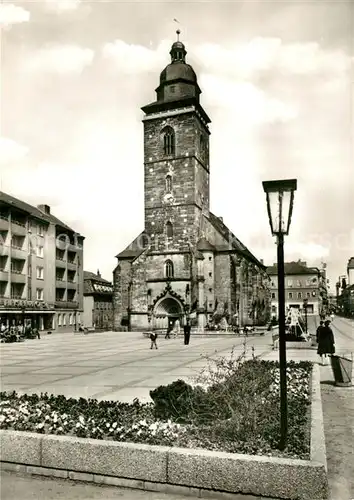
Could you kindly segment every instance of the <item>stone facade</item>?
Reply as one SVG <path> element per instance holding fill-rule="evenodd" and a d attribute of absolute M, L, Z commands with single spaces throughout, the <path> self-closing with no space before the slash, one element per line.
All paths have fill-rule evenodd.
<path fill-rule="evenodd" d="M 113 287 L 110 282 L 102 278 L 99 271 L 95 274 L 91 272 L 84 271 L 84 303 L 83 326 L 87 328 L 94 328 L 95 330 L 108 331 L 112 330 L 113 324 Z"/>
<path fill-rule="evenodd" d="M 265 323 L 269 315 L 268 277 L 265 268 L 216 216 L 210 212 L 209 152 L 210 120 L 199 102 L 200 91 L 194 71 L 185 61 L 186 50 L 181 42 L 175 42 L 170 52 L 172 61 L 161 74 L 156 101 L 144 107 L 144 152 L 145 224 L 144 231 L 122 252 L 117 255 L 118 264 L 114 272 L 114 330 L 141 330 L 167 328 L 178 319 L 182 325 L 190 317 L 193 324 L 202 330 L 209 321 L 219 321 L 223 317 L 230 323 L 248 324 Z"/>

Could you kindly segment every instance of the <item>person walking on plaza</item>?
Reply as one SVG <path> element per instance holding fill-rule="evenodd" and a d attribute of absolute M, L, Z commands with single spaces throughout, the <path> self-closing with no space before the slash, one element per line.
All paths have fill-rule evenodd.
<path fill-rule="evenodd" d="M 324 321 L 320 321 L 320 325 L 317 327 L 316 334 L 316 342 L 318 345 L 319 341 L 320 333 L 324 326 Z"/>
<path fill-rule="evenodd" d="M 320 329 L 318 339 L 318 347 L 317 352 L 321 358 L 321 364 L 323 365 L 327 364 L 326 360 L 327 356 L 335 353 L 335 345 L 333 332 L 329 325 L 330 325 L 330 321 L 326 319 L 324 326 Z"/>
<path fill-rule="evenodd" d="M 151 333 L 150 335 L 151 345 L 150 349 L 153 349 L 154 345 L 156 349 L 158 349 L 157 344 L 157 334 L 155 333 Z"/>
<path fill-rule="evenodd" d="M 187 320 L 185 325 L 184 326 L 184 345 L 189 345 L 191 329 L 191 327 L 189 323 L 189 320 Z"/>
<path fill-rule="evenodd" d="M 335 321 L 334 320 L 334 313 L 332 312 L 330 316 L 331 322 Z"/>

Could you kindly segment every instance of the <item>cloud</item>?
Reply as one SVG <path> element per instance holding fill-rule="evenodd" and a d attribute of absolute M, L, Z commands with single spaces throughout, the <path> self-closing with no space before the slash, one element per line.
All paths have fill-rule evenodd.
<path fill-rule="evenodd" d="M 324 50 L 317 42 L 297 43 L 285 43 L 279 38 L 255 37 L 247 43 L 235 45 L 228 48 L 215 44 L 201 44 L 195 48 L 195 54 L 199 62 L 209 71 L 244 78 L 249 78 L 263 72 L 275 71 L 280 75 L 288 74 L 309 76 L 329 72 L 335 76 L 348 70 L 352 62 L 351 58 L 340 50 Z"/>
<path fill-rule="evenodd" d="M 30 56 L 24 69 L 31 71 L 39 71 L 51 73 L 66 74 L 80 74 L 86 66 L 88 66 L 92 64 L 94 56 L 94 51 L 88 48 L 84 48 L 77 45 L 49 45 Z"/>
<path fill-rule="evenodd" d="M 102 49 L 102 54 L 103 58 L 108 59 L 114 62 L 117 69 L 127 74 L 133 74 L 161 70 L 166 64 L 166 55 L 169 51 L 172 42 L 165 40 L 160 43 L 156 50 L 150 49 L 141 45 L 129 44 L 121 40 L 114 40 L 116 41 L 105 44 Z"/>
<path fill-rule="evenodd" d="M 286 103 L 277 98 L 269 96 L 252 83 L 235 81 L 230 78 L 221 77 L 210 74 L 202 74 L 199 80 L 205 94 L 207 104 L 218 107 L 226 108 L 229 113 L 237 113 L 237 121 L 243 125 L 247 124 L 270 123 L 277 121 L 287 121 L 296 118 L 297 114 L 296 106 L 292 103 Z"/>
<path fill-rule="evenodd" d="M 19 24 L 24 22 L 28 22 L 30 19 L 30 12 L 21 7 L 11 4 L 2 4 L 0 7 L 0 26 L 8 27 L 14 24 Z"/>
<path fill-rule="evenodd" d="M 47 6 L 48 10 L 59 13 L 71 11 L 75 10 L 80 6 L 81 2 L 81 0 L 45 0 L 45 5 Z"/>
<path fill-rule="evenodd" d="M 0 165 L 6 166 L 12 163 L 20 161 L 24 159 L 28 153 L 28 148 L 24 147 L 13 140 L 5 137 L 0 137 Z"/>

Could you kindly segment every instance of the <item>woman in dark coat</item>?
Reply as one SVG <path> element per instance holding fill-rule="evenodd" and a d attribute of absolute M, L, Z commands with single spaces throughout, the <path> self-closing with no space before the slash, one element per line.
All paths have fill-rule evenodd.
<path fill-rule="evenodd" d="M 334 354 L 335 350 L 334 341 L 334 337 L 333 332 L 329 325 L 330 325 L 330 321 L 328 319 L 318 333 L 318 346 L 317 353 L 321 356 L 321 365 L 328 364 L 323 362 L 328 354 Z"/>

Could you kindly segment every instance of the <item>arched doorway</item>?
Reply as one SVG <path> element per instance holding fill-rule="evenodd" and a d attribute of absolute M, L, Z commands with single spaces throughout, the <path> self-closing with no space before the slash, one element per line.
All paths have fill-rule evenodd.
<path fill-rule="evenodd" d="M 172 328 L 177 319 L 182 322 L 183 313 L 183 309 L 181 304 L 178 300 L 173 297 L 166 297 L 160 300 L 156 305 L 154 309 L 154 323 L 153 325 L 154 329 L 163 329 Z"/>

